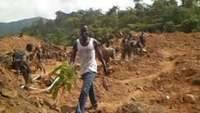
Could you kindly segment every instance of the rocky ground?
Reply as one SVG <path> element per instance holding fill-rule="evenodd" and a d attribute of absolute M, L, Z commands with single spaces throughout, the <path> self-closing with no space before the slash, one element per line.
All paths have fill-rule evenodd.
<path fill-rule="evenodd" d="M 148 53 L 140 57 L 136 56 L 130 61 L 122 61 L 118 59 L 111 61 L 111 67 L 113 71 L 107 79 L 108 86 L 108 90 L 104 90 L 102 83 L 102 74 L 100 72 L 96 80 L 96 85 L 97 95 L 99 102 L 99 107 L 97 111 L 95 111 L 88 109 L 87 112 L 92 113 L 98 112 L 99 113 L 200 113 L 200 33 L 192 33 L 188 34 L 182 33 L 165 33 L 163 34 L 149 34 L 147 41 L 147 46 Z M 21 76 L 15 75 L 12 71 L 1 66 L 0 69 L 0 113 L 67 113 L 65 112 L 73 113 L 78 100 L 81 84 L 81 80 L 78 80 L 77 85 L 70 93 L 66 91 L 62 97 L 55 100 L 52 99 L 50 95 L 46 93 L 38 94 L 31 94 L 30 91 L 26 91 L 20 88 L 20 86 L 23 82 Z M 0 52 L 8 51 L 12 48 L 4 43 L 0 45 Z M 53 61 L 51 63 L 46 64 L 46 69 L 49 71 L 55 68 L 55 64 L 60 64 Z M 22 44 L 16 45 L 21 42 L 11 42 L 16 39 L 8 39 L 7 37 L 8 42 L 16 47 L 22 47 Z M 24 39 L 32 41 L 34 38 L 26 36 Z M 6 50 L 1 48 L 5 47 L 9 48 Z M 119 46 L 118 44 L 114 42 L 115 46 Z M 30 41 L 26 41 L 23 43 L 27 43 Z M 55 105 L 57 100 L 57 108 Z M 88 101 L 88 107 L 90 106 Z"/>

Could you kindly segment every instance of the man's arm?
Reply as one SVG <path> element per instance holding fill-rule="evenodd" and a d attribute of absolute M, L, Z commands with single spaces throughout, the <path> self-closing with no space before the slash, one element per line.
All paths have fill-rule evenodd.
<path fill-rule="evenodd" d="M 70 64 L 74 64 L 76 56 L 77 50 L 77 43 L 75 42 L 73 46 L 72 52 L 70 60 Z"/>
<path fill-rule="evenodd" d="M 107 76 L 108 72 L 105 61 L 104 61 L 102 53 L 100 49 L 100 43 L 99 42 L 95 40 L 94 43 L 95 50 L 99 59 L 101 62 L 103 66 L 104 72 Z"/>

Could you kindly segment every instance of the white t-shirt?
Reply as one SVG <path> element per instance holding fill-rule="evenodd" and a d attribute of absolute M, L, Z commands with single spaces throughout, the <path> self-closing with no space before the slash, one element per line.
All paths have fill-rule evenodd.
<path fill-rule="evenodd" d="M 81 74 L 83 74 L 89 72 L 97 72 L 97 63 L 95 57 L 96 56 L 95 53 L 95 48 L 93 43 L 95 39 L 91 38 L 90 37 L 89 42 L 87 46 L 82 46 L 79 39 L 77 39 L 77 51 L 78 49 L 77 53 L 79 54 L 77 54 L 79 58 L 81 69 Z"/>

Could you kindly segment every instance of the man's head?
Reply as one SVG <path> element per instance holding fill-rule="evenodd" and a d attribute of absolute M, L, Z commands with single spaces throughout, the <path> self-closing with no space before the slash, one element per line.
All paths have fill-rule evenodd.
<path fill-rule="evenodd" d="M 144 31 L 142 31 L 141 33 L 142 37 L 144 35 Z"/>
<path fill-rule="evenodd" d="M 89 33 L 88 26 L 86 25 L 84 25 L 81 27 L 80 34 L 83 39 L 87 39 L 89 35 Z"/>
<path fill-rule="evenodd" d="M 132 34 L 130 33 L 128 33 L 128 37 L 131 38 L 132 36 Z"/>
<path fill-rule="evenodd" d="M 28 52 L 32 52 L 33 48 L 33 44 L 31 43 L 30 43 L 26 45 L 26 49 Z"/>
<path fill-rule="evenodd" d="M 105 47 L 110 47 L 110 42 L 108 40 L 105 45 L 107 46 Z"/>

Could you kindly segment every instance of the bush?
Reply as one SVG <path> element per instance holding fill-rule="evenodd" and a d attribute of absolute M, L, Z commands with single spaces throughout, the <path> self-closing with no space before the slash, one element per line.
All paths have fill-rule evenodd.
<path fill-rule="evenodd" d="M 54 81 L 54 84 L 50 90 L 51 94 L 52 94 L 54 99 L 56 98 L 61 87 L 62 88 L 63 88 L 69 91 L 71 91 L 72 87 L 73 89 L 73 85 L 74 85 L 77 78 L 75 69 L 74 68 L 74 67 L 66 63 L 63 64 L 55 69 L 54 70 L 54 71 L 50 73 L 54 73 L 58 74 L 58 75 Z"/>
<path fill-rule="evenodd" d="M 175 24 L 171 21 L 169 21 L 165 23 L 164 27 L 164 31 L 167 32 L 174 32 L 176 29 Z"/>
<path fill-rule="evenodd" d="M 200 18 L 194 17 L 192 18 L 190 18 L 185 20 L 181 23 L 182 29 L 184 32 L 191 32 L 195 30 L 199 31 L 198 30 L 200 25 L 200 19 L 199 21 Z"/>

